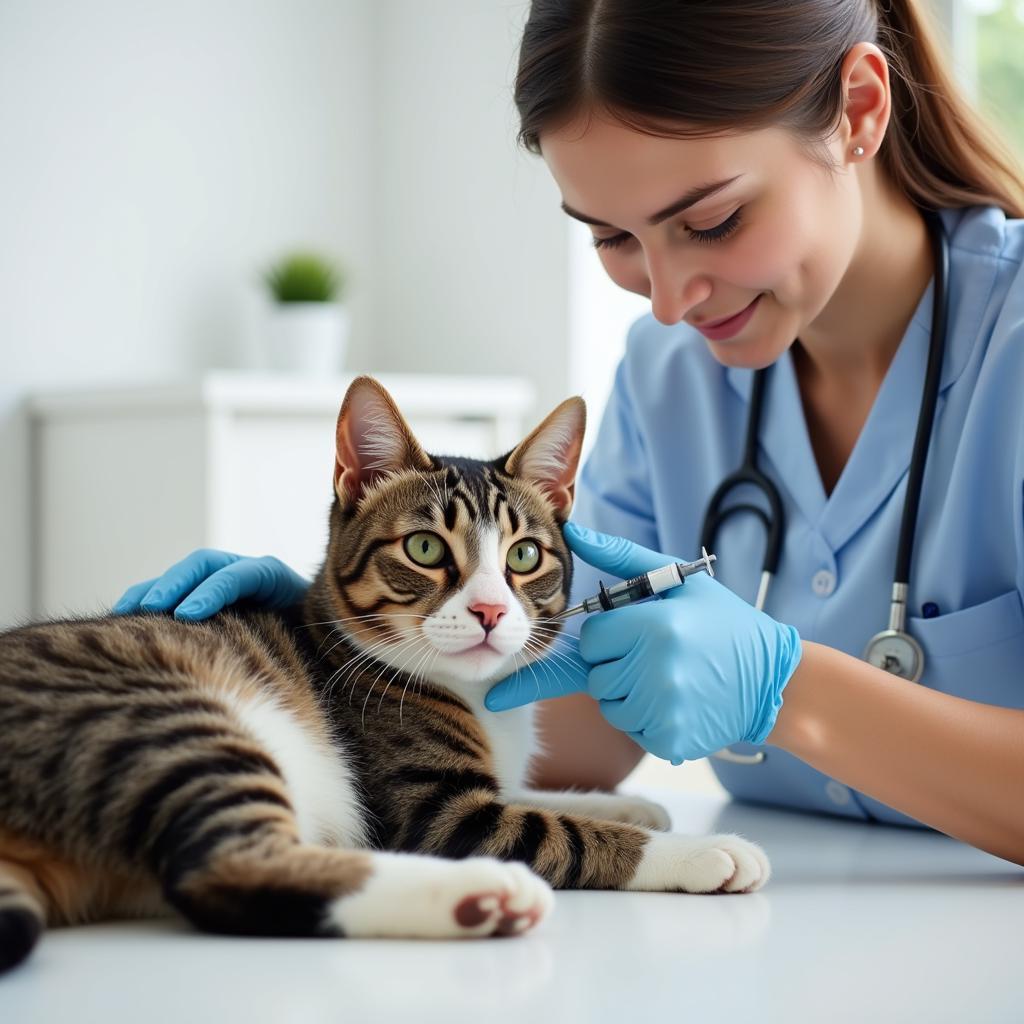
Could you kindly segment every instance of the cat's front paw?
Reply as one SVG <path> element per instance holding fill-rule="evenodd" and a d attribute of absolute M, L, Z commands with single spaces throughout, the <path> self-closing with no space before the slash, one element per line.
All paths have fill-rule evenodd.
<path fill-rule="evenodd" d="M 769 859 L 761 847 L 737 835 L 721 834 L 697 838 L 670 834 L 663 836 L 652 836 L 643 851 L 643 857 L 632 880 L 626 887 L 631 890 L 654 891 L 679 891 L 695 893 L 732 893 L 757 891 L 768 881 L 771 872 Z"/>

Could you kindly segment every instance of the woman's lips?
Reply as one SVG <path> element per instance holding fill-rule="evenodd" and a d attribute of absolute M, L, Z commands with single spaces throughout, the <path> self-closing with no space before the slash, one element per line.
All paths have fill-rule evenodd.
<path fill-rule="evenodd" d="M 750 304 L 738 313 L 723 320 L 716 321 L 710 324 L 698 325 L 697 329 L 706 337 L 716 341 L 727 340 L 740 332 L 754 314 L 763 295 L 758 295 Z"/>

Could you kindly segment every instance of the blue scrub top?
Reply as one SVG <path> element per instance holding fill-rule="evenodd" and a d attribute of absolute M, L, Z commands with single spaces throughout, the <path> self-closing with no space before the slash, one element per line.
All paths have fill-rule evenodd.
<path fill-rule="evenodd" d="M 907 629 L 924 647 L 926 662 L 921 684 L 974 701 L 1024 709 L 1024 223 L 988 206 L 942 211 L 950 243 L 949 314 L 944 365 L 916 532 L 909 590 Z M 853 452 L 830 496 L 825 494 L 809 438 L 789 351 L 778 360 L 767 381 L 759 442 L 759 466 L 777 483 L 785 508 L 786 525 L 780 567 L 770 587 L 764 611 L 797 628 L 801 636 L 860 657 L 869 638 L 887 627 L 897 543 L 929 346 L 933 285 L 928 285 L 891 364 Z M 741 461 L 753 371 L 724 367 L 712 357 L 701 334 L 686 324 L 663 326 L 647 315 L 633 325 L 591 456 L 579 475 L 574 520 L 687 560 L 697 556 L 704 510 L 714 489 Z M 764 762 L 753 766 L 710 760 L 722 784 L 738 799 L 901 824 L 921 824 L 885 805 L 830 778 L 768 744 Z M 766 535 L 759 519 L 749 512 L 728 518 L 713 543 L 718 579 L 752 603 L 760 577 Z M 599 573 L 577 560 L 573 601 L 596 592 Z M 756 491 L 735 490 L 730 500 L 764 502 Z M 938 615 L 923 617 L 924 605 L 937 605 Z M 731 749 L 752 753 L 757 747 L 740 743 Z"/>

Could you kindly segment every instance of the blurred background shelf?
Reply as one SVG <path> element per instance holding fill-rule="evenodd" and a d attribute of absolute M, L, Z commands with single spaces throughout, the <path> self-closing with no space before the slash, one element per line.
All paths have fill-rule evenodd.
<path fill-rule="evenodd" d="M 32 616 L 96 612 L 108 608 L 131 583 L 153 576 L 197 547 L 215 547 L 253 555 L 274 554 L 308 577 L 323 559 L 331 499 L 335 427 L 339 408 L 352 374 L 326 379 L 260 372 L 216 371 L 176 384 L 38 393 L 29 399 L 31 462 L 33 468 Z M 382 374 L 376 376 L 391 393 L 425 448 L 435 453 L 491 458 L 513 447 L 530 426 L 524 419 L 536 399 L 533 384 L 521 378 Z"/>

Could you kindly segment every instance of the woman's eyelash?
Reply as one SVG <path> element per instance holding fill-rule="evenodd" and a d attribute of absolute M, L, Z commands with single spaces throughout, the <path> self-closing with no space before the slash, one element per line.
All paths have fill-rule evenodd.
<path fill-rule="evenodd" d="M 740 207 L 724 221 L 708 230 L 686 229 L 693 239 L 700 242 L 710 242 L 721 241 L 728 237 L 738 228 L 741 219 L 740 214 L 743 207 Z"/>
<path fill-rule="evenodd" d="M 731 235 L 738 227 L 740 223 L 740 207 L 724 221 L 712 228 L 704 230 L 687 228 L 685 229 L 693 240 L 702 243 L 711 243 L 723 240 Z M 614 249 L 626 243 L 632 236 L 625 232 L 607 238 L 593 237 L 593 246 L 598 249 Z"/>

